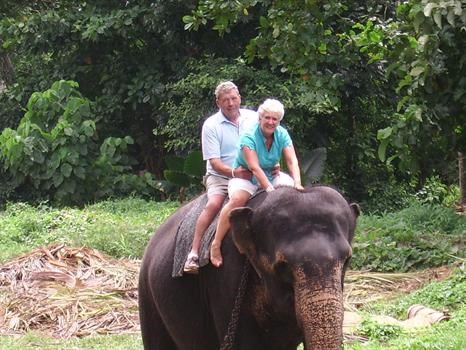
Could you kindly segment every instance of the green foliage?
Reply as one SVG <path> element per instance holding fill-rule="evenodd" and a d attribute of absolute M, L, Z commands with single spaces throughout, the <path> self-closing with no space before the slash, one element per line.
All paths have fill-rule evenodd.
<path fill-rule="evenodd" d="M 4 169 L 2 165 L 1 158 L 0 161 L 0 210 L 2 210 L 5 202 L 11 197 L 13 193 L 15 188 L 13 184 L 11 182 L 9 175 Z"/>
<path fill-rule="evenodd" d="M 199 138 L 203 118 L 216 111 L 212 90 L 221 79 L 234 80 L 241 89 L 244 105 L 254 108 L 266 97 L 274 97 L 283 101 L 286 107 L 285 125 L 292 135 L 297 151 L 325 146 L 329 160 L 322 179 L 339 186 L 350 198 L 377 206 L 377 192 L 389 199 L 392 208 L 402 185 L 417 180 L 421 183 L 435 171 L 444 180 L 451 177 L 452 168 L 444 165 L 452 159 L 444 153 L 463 143 L 463 82 L 454 78 L 464 76 L 462 69 L 463 36 L 457 31 L 463 17 L 458 15 L 458 3 L 414 0 L 402 3 L 397 12 L 393 1 L 311 1 L 277 2 L 250 0 L 232 2 L 205 0 L 193 3 L 180 0 L 168 1 L 130 1 L 124 2 L 86 1 L 32 2 L 5 0 L 0 7 L 3 16 L 0 22 L 0 56 L 8 55 L 14 67 L 15 79 L 0 96 L 0 128 L 16 128 L 24 113 L 20 110 L 34 92 L 47 90 L 55 80 L 72 80 L 78 82 L 83 97 L 91 101 L 100 140 L 97 149 L 106 137 L 124 138 L 129 135 L 134 142 L 125 152 L 138 163 L 131 166 L 144 174 L 155 174 L 152 178 L 132 174 L 126 171 L 106 181 L 102 193 L 117 195 L 130 191 L 128 183 L 139 191 L 167 196 L 171 191 L 162 180 L 167 153 L 184 157 L 191 151 L 200 149 Z M 30 197 L 36 197 L 32 190 L 17 189 L 15 194 L 28 193 Z M 385 157 L 386 164 L 379 164 L 378 144 L 381 158 Z M 412 171 L 400 175 L 399 168 Z M 118 165 L 106 167 L 119 172 Z M 377 130 L 384 130 L 377 140 Z M 428 14 L 424 9 L 431 3 Z"/>
<path fill-rule="evenodd" d="M 416 177 L 412 177 L 410 182 L 406 181 L 398 181 L 392 176 L 387 179 L 368 179 L 368 187 L 367 194 L 363 200 L 359 203 L 365 213 L 376 214 L 380 215 L 391 212 L 398 211 L 409 206 L 415 199 L 418 203 L 441 205 L 445 207 L 453 208 L 460 198 L 459 191 L 459 187 L 455 185 L 448 185 L 437 174 L 427 178 L 422 188 L 416 190 L 415 184 L 418 182 Z"/>
<path fill-rule="evenodd" d="M 346 109 L 351 110 L 350 114 L 358 115 L 359 106 L 355 108 L 345 104 L 351 101 L 352 106 L 366 101 L 369 94 L 383 104 L 384 98 L 379 92 L 383 83 L 383 78 L 377 68 L 365 65 L 364 61 L 347 41 L 344 33 L 363 17 L 385 17 L 389 12 L 389 2 L 377 2 L 369 1 L 365 4 L 354 2 L 328 1 L 324 3 L 313 1 L 276 2 L 249 0 L 235 2 L 204 0 L 198 3 L 191 16 L 185 16 L 183 20 L 188 28 L 197 30 L 201 26 L 206 26 L 209 20 L 214 23 L 213 28 L 221 33 L 225 33 L 235 25 L 244 22 L 254 22 L 259 29 L 257 33 L 249 42 L 245 52 L 248 62 L 266 60 L 278 71 L 289 73 L 293 78 L 293 82 L 302 86 L 323 107 L 321 114 L 340 111 Z"/>
<path fill-rule="evenodd" d="M 178 157 L 172 156 L 165 159 L 168 165 L 168 169 L 164 171 L 165 178 L 175 184 L 182 187 L 187 187 L 193 183 L 200 182 L 202 177 L 205 172 L 205 164 L 202 158 L 202 153 L 199 151 L 193 151 L 185 159 Z"/>
<path fill-rule="evenodd" d="M 167 156 L 165 159 L 168 169 L 164 170 L 164 177 L 169 183 L 179 188 L 179 198 L 180 202 L 185 202 L 185 193 L 188 188 L 195 192 L 199 193 L 203 175 L 205 172 L 205 163 L 203 160 L 201 151 L 193 151 L 185 158 L 173 156 Z"/>
<path fill-rule="evenodd" d="M 398 212 L 390 213 L 380 216 L 367 216 L 363 215 L 359 218 L 357 231 L 353 245 L 353 254 L 352 267 L 358 269 L 368 269 L 374 271 L 396 271 L 400 272 L 452 263 L 457 257 L 464 258 L 465 254 L 462 239 L 466 231 L 466 218 L 456 214 L 453 210 L 439 206 L 422 205 L 414 202 L 409 207 Z"/>
<path fill-rule="evenodd" d="M 456 156 L 451 150 L 461 151 L 464 147 L 466 135 L 464 128 L 466 121 L 465 106 L 466 83 L 464 79 L 466 67 L 463 57 L 466 41 L 462 32 L 466 21 L 466 12 L 461 1 L 414 0 L 398 5 L 396 21 L 375 24 L 371 21 L 355 25 L 351 36 L 357 46 L 370 57 L 372 62 L 388 61 L 387 73 L 397 78 L 399 100 L 396 111 L 389 126 L 379 130 L 378 137 L 380 141 L 379 158 L 389 163 L 395 161 L 402 169 L 426 178 L 425 167 L 434 168 L 440 172 L 446 161 L 453 161 Z M 388 152 L 388 144 L 394 151 Z"/>
<path fill-rule="evenodd" d="M 325 163 L 327 156 L 327 151 L 324 147 L 320 147 L 309 151 L 302 151 L 302 157 L 300 167 L 304 175 L 303 179 L 306 179 L 306 183 L 310 184 L 319 180 L 322 175 L 324 171 Z"/>
<path fill-rule="evenodd" d="M 123 138 L 108 137 L 99 145 L 96 126 L 97 117 L 92 113 L 92 103 L 78 92 L 78 83 L 71 81 L 57 81 L 49 90 L 34 93 L 29 100 L 26 112 L 17 129 L 6 128 L 0 136 L 1 155 L 6 168 L 13 178 L 15 187 L 32 187 L 40 192 L 42 198 L 49 198 L 64 203 L 79 203 L 108 196 L 122 190 L 117 185 L 121 180 L 120 176 L 125 176 L 131 169 L 132 160 L 128 155 L 128 145 L 134 144 L 132 138 L 127 136 Z"/>
<path fill-rule="evenodd" d="M 427 179 L 425 184 L 420 190 L 415 193 L 415 196 L 419 202 L 426 204 L 439 204 L 448 206 L 452 206 L 455 201 L 459 199 L 459 190 L 457 186 L 448 186 L 441 182 L 439 176 L 432 176 Z"/>
<path fill-rule="evenodd" d="M 400 336 L 403 332 L 401 326 L 393 324 L 382 324 L 370 319 L 365 319 L 356 331 L 359 334 L 366 336 L 371 340 L 378 340 L 384 342 L 389 340 Z"/>
<path fill-rule="evenodd" d="M 207 31 L 195 36 L 183 30 L 181 18 L 192 9 L 192 4 L 181 0 L 171 1 L 132 1 L 126 2 L 78 1 L 30 3 L 5 0 L 8 4 L 2 7 L 8 15 L 3 17 L 0 25 L 1 51 L 10 55 L 15 69 L 15 83 L 9 86 L 4 98 L 11 102 L 8 111 L 0 107 L 0 119 L 7 127 L 15 127 L 19 119 L 18 109 L 24 104 L 32 92 L 45 90 L 56 80 L 64 79 L 77 81 L 84 96 L 95 101 L 95 111 L 99 118 L 99 135 L 103 138 L 110 136 L 122 137 L 130 135 L 136 144 L 131 151 L 138 162 L 138 169 L 143 169 L 162 177 L 166 137 L 152 134 L 153 128 L 163 128 L 167 120 L 162 104 L 170 99 L 165 87 L 178 79 L 187 59 L 202 56 L 206 53 L 217 51 L 224 57 L 236 57 L 249 30 L 238 30 L 231 34 L 228 43 Z M 195 128 L 191 128 L 191 137 L 199 136 Z M 215 85 L 209 87 L 211 93 Z M 192 125 L 188 119 L 185 124 Z"/>
<path fill-rule="evenodd" d="M 364 212 L 370 215 L 383 215 L 387 213 L 395 212 L 405 208 L 412 204 L 413 194 L 414 190 L 411 185 L 401 181 L 398 181 L 392 176 L 387 179 L 383 178 L 372 178 L 371 180 L 367 174 L 367 193 L 359 203 L 363 211 Z"/>

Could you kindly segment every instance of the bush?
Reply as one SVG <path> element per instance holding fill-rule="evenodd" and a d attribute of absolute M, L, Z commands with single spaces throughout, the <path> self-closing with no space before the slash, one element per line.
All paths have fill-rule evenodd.
<path fill-rule="evenodd" d="M 404 182 L 396 182 L 394 179 L 385 181 L 376 179 L 371 182 L 366 183 L 367 189 L 367 193 L 363 200 L 360 203 L 362 210 L 367 213 L 375 215 L 380 215 L 400 210 L 400 209 L 408 207 L 412 201 L 412 187 Z"/>
<path fill-rule="evenodd" d="M 372 340 L 387 341 L 390 339 L 398 337 L 403 333 L 403 329 L 399 325 L 391 324 L 381 324 L 372 320 L 368 319 L 363 321 L 361 325 L 357 328 L 357 333 L 366 336 Z"/>
<path fill-rule="evenodd" d="M 134 140 L 128 136 L 122 138 L 108 137 L 104 140 L 99 140 L 96 124 L 97 117 L 93 111 L 93 103 L 82 96 L 77 89 L 79 85 L 75 82 L 62 80 L 54 83 L 48 91 L 33 93 L 27 105 L 27 110 L 16 131 L 7 127 L 0 136 L 1 157 L 13 181 L 13 188 L 27 192 L 31 188 L 39 192 L 39 198 L 49 199 L 66 204 L 81 204 L 89 201 L 107 197 L 116 193 L 126 195 L 143 187 L 146 193 L 150 191 L 154 196 L 159 190 L 154 180 L 147 176 L 139 178 L 133 175 L 128 183 L 122 185 L 121 177 L 131 174 L 131 165 L 135 163 L 128 155 L 128 149 Z"/>
<path fill-rule="evenodd" d="M 459 190 L 458 186 L 449 186 L 445 184 L 440 180 L 439 176 L 432 176 L 426 180 L 426 182 L 422 188 L 417 192 L 416 192 L 415 196 L 419 202 L 426 204 L 439 204 L 447 206 L 452 206 L 459 197 Z"/>
<path fill-rule="evenodd" d="M 369 216 L 363 215 L 359 218 L 357 230 L 353 247 L 353 254 L 352 267 L 358 269 L 367 269 L 375 271 L 396 271 L 400 272 L 452 263 L 456 256 L 464 257 L 465 253 L 462 244 L 462 238 L 466 232 L 466 218 L 456 214 L 453 210 L 437 205 L 423 205 L 414 201 L 409 207 L 399 211 L 379 216 Z"/>

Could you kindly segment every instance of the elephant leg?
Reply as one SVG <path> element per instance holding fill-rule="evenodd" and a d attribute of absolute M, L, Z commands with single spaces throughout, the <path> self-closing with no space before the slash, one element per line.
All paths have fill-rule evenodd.
<path fill-rule="evenodd" d="M 146 302 L 148 297 L 142 298 L 139 296 L 140 303 L 139 308 L 141 324 L 141 328 L 144 350 L 177 350 L 177 348 L 166 328 L 155 306 L 152 302 Z"/>

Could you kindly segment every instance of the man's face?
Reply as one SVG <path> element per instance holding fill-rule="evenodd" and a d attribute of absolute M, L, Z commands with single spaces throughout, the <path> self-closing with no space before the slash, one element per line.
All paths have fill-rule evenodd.
<path fill-rule="evenodd" d="M 217 100 L 217 105 L 221 110 L 225 117 L 229 119 L 236 119 L 239 115 L 239 110 L 241 102 L 241 97 L 237 91 L 233 89 L 225 92 L 222 92 L 219 96 Z"/>

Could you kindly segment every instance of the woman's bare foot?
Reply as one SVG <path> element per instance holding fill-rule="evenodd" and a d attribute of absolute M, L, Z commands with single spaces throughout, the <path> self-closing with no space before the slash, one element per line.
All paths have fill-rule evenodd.
<path fill-rule="evenodd" d="M 223 261 L 220 248 L 220 245 L 215 243 L 212 243 L 210 250 L 210 260 L 213 265 L 218 268 L 219 267 L 222 265 Z"/>

